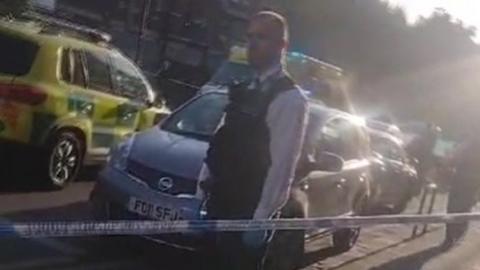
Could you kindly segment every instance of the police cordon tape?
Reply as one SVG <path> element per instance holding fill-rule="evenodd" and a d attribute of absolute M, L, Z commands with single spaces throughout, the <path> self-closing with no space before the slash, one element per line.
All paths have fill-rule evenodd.
<path fill-rule="evenodd" d="M 75 237 L 121 235 L 153 235 L 173 233 L 186 233 L 238 231 L 285 230 L 310 230 L 326 228 L 338 228 L 404 224 L 418 224 L 451 223 L 473 221 L 480 221 L 480 212 L 478 213 L 443 214 L 419 215 L 394 215 L 374 216 L 319 218 L 262 220 L 228 220 L 162 221 L 69 221 L 8 223 L 4 222 L 0 223 L 0 237 L 44 238 L 57 237 Z"/>

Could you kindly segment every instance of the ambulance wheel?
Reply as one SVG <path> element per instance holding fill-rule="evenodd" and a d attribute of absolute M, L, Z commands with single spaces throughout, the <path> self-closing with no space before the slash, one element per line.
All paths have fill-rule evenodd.
<path fill-rule="evenodd" d="M 72 132 L 65 131 L 55 134 L 49 142 L 46 151 L 44 170 L 49 187 L 56 189 L 62 189 L 70 182 L 76 179 L 78 175 L 83 161 L 84 151 L 84 143 Z"/>

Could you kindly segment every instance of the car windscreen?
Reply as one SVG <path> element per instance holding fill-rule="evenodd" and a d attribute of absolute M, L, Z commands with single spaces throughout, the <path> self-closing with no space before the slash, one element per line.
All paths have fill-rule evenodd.
<path fill-rule="evenodd" d="M 195 99 L 175 113 L 163 124 L 162 129 L 173 133 L 193 138 L 205 140 L 214 134 L 223 116 L 225 107 L 228 101 L 228 97 L 226 94 L 218 93 L 209 93 Z"/>
<path fill-rule="evenodd" d="M 32 42 L 26 40 L 2 33 L 0 33 L 0 73 L 10 75 L 17 76 L 21 76 L 27 74 L 30 70 L 38 50 L 39 46 Z"/>

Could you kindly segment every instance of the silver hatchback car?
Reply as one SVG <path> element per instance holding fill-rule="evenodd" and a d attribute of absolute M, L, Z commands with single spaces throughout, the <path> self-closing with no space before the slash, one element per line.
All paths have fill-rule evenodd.
<path fill-rule="evenodd" d="M 101 173 L 91 196 L 97 218 L 120 219 L 153 219 L 157 220 L 200 219 L 205 217 L 204 203 L 205 197 L 200 181 L 210 137 L 220 124 L 228 98 L 227 93 L 214 91 L 197 96 L 166 118 L 156 127 L 133 135 L 113 149 L 108 163 Z M 290 202 L 285 207 L 282 216 L 292 218 L 360 215 L 369 195 L 369 152 L 368 137 L 362 119 L 312 102 L 304 156 L 300 162 L 298 177 L 294 185 Z M 351 248 L 358 236 L 359 229 L 343 229 L 333 232 L 333 245 L 340 251 L 345 251 Z M 294 252 L 303 253 L 305 231 L 288 235 L 289 248 L 294 247 Z M 183 235 L 174 239 L 175 244 L 183 244 L 185 239 L 197 238 L 202 235 Z M 293 258 L 302 256 L 288 256 Z"/>

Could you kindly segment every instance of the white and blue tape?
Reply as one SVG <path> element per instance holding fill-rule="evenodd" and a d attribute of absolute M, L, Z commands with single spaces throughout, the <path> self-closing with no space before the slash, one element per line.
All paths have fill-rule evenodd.
<path fill-rule="evenodd" d="M 325 228 L 363 227 L 368 226 L 404 224 L 417 224 L 449 223 L 473 221 L 480 221 L 480 213 L 462 213 L 458 214 L 407 215 L 366 216 L 360 217 L 345 217 L 297 219 L 255 220 L 225 220 L 169 221 L 73 221 L 8 223 L 0 222 L 0 237 L 44 238 L 53 237 L 77 237 L 111 235 L 153 235 L 173 233 L 184 233 L 226 231 L 248 231 L 271 230 L 309 230 Z"/>

